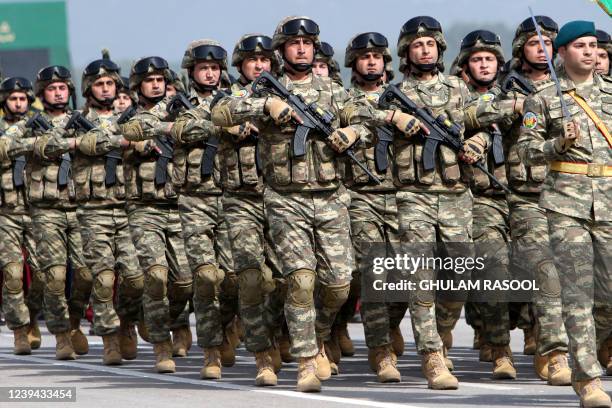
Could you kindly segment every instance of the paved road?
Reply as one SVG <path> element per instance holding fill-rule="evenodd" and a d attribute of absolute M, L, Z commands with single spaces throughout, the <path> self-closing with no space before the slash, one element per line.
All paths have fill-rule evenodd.
<path fill-rule="evenodd" d="M 0 403 L 0 407 L 49 406 L 118 408 L 123 407 L 220 407 L 224 408 L 269 407 L 296 407 L 312 408 L 315 404 L 327 408 L 346 406 L 421 408 L 432 407 L 577 407 L 579 402 L 570 387 L 552 387 L 535 378 L 530 357 L 522 355 L 522 332 L 515 330 L 512 334 L 512 342 L 519 378 L 513 381 L 494 381 L 490 379 L 490 363 L 478 363 L 478 352 L 471 349 L 472 331 L 462 318 L 454 332 L 455 338 L 451 354 L 460 383 L 459 391 L 429 391 L 420 373 L 419 361 L 416 357 L 414 343 L 410 341 L 405 355 L 398 360 L 403 382 L 396 384 L 384 385 L 376 382 L 375 377 L 367 368 L 367 355 L 361 324 L 350 324 L 350 332 L 358 349 L 354 357 L 344 358 L 340 366 L 341 374 L 324 383 L 323 393 L 317 394 L 303 394 L 294 392 L 296 364 L 288 364 L 279 375 L 279 386 L 263 389 L 252 386 L 255 370 L 254 361 L 243 348 L 239 349 L 236 366 L 223 370 L 223 380 L 216 382 L 199 380 L 202 353 L 195 345 L 188 358 L 176 359 L 178 370 L 174 375 L 158 375 L 152 371 L 153 353 L 151 345 L 140 341 L 138 358 L 119 367 L 106 367 L 101 364 L 102 343 L 100 337 L 90 336 L 91 353 L 71 362 L 58 362 L 53 359 L 55 342 L 45 330 L 42 347 L 31 356 L 12 356 L 12 337 L 4 326 L 0 335 L 0 386 L 76 386 L 76 403 Z M 401 326 L 407 340 L 412 340 L 409 322 L 406 318 Z M 609 393 L 612 388 L 612 376 L 604 379 L 604 386 Z"/>

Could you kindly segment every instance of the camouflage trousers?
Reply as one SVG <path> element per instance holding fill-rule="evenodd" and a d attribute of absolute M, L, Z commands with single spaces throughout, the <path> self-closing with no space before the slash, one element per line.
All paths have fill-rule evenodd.
<path fill-rule="evenodd" d="M 198 195 L 180 194 L 179 199 L 179 210 L 186 250 L 193 281 L 193 300 L 196 323 L 197 342 L 200 347 L 207 348 L 221 345 L 223 341 L 223 328 L 235 317 L 237 310 L 237 279 L 233 267 L 228 228 L 223 209 L 222 196 L 214 195 Z M 208 279 L 202 279 L 198 277 L 198 268 L 208 265 L 212 265 L 223 272 L 224 276 L 219 287 Z"/>
<path fill-rule="evenodd" d="M 472 279 L 510 279 L 509 265 L 510 261 L 509 247 L 510 235 L 508 218 L 509 210 L 505 196 L 499 196 L 491 197 L 476 195 L 474 199 L 473 216 L 473 235 L 476 256 L 484 258 L 484 266 L 483 275 L 475 271 L 472 275 Z M 481 317 L 483 340 L 493 346 L 505 346 L 510 344 L 510 322 L 508 302 L 487 302 L 477 303 L 476 307 Z"/>
<path fill-rule="evenodd" d="M 87 264 L 92 273 L 94 281 L 92 292 L 93 323 L 96 334 L 102 336 L 110 335 L 116 332 L 120 323 L 119 319 L 129 323 L 136 323 L 139 319 L 142 306 L 142 299 L 144 284 L 144 275 L 138 263 L 136 252 L 130 233 L 127 215 L 124 205 L 105 208 L 77 208 L 77 215 L 80 226 L 83 243 L 83 253 Z M 115 275 L 116 271 L 118 276 L 117 305 L 113 305 L 113 289 L 115 285 Z"/>
<path fill-rule="evenodd" d="M 273 319 L 266 317 L 266 300 L 268 296 L 274 289 L 273 271 L 280 271 L 277 258 L 272 250 L 267 226 L 264 215 L 263 196 L 233 194 L 229 193 L 224 196 L 223 206 L 228 226 L 234 268 L 239 280 L 239 292 L 240 315 L 245 331 L 245 345 L 248 351 L 253 352 L 263 351 L 271 347 L 270 332 L 272 328 L 266 324 Z M 251 271 L 253 277 L 242 275 L 247 270 Z"/>
<path fill-rule="evenodd" d="M 177 203 L 152 203 L 134 202 L 128 204 L 127 210 L 130 232 L 138 257 L 140 268 L 144 271 L 145 277 L 143 298 L 144 320 L 152 343 L 158 343 L 170 340 L 170 330 L 189 325 L 188 315 L 185 311 L 192 294 L 192 278 L 185 250 L 183 235 Z"/>
<path fill-rule="evenodd" d="M 528 275 L 534 275 L 540 291 L 535 292 L 534 306 L 538 327 L 537 354 L 546 355 L 554 350 L 568 352 L 568 339 L 563 322 L 561 296 L 560 276 L 555 266 L 550 248 L 549 228 L 545 211 L 539 207 L 539 195 L 527 195 L 509 194 L 508 199 L 510 211 L 510 228 L 512 240 L 512 267 L 526 269 Z M 510 303 L 511 324 L 523 329 L 534 326 L 528 310 L 530 306 L 524 303 Z"/>
<path fill-rule="evenodd" d="M 356 266 L 351 283 L 351 291 L 354 286 L 358 287 L 357 294 L 361 293 L 361 272 L 372 272 L 365 268 L 368 244 L 379 244 L 399 243 L 397 209 L 395 192 L 367 193 L 350 190 L 351 202 L 349 209 L 351 224 L 351 236 L 355 253 Z M 399 303 L 369 302 L 363 299 L 360 311 L 364 328 L 365 337 L 368 348 L 380 347 L 391 343 L 389 336 L 390 325 L 389 309 L 401 308 L 405 314 L 406 307 Z M 392 248 L 386 244 L 387 252 L 379 256 L 394 256 Z"/>
<path fill-rule="evenodd" d="M 264 202 L 265 216 L 268 223 L 275 252 L 278 256 L 282 271 L 288 282 L 287 296 L 285 304 L 285 315 L 291 339 L 291 354 L 297 358 L 314 356 L 318 351 L 317 338 L 326 341 L 330 339 L 331 327 L 338 311 L 347 298 L 354 264 L 354 259 L 350 235 L 350 222 L 348 210 L 350 196 L 342 185 L 337 191 L 280 193 L 268 187 L 264 193 Z M 295 289 L 307 284 L 296 282 L 298 275 L 293 274 L 298 271 L 316 275 L 317 293 L 310 286 L 299 294 Z"/>
<path fill-rule="evenodd" d="M 459 194 L 398 191 L 396 195 L 398 211 L 400 241 L 402 254 L 416 254 L 426 257 L 438 256 L 443 252 L 450 258 L 458 258 L 473 257 L 472 238 L 472 214 L 473 200 L 471 192 L 468 190 Z M 436 309 L 434 305 L 435 295 L 434 290 L 422 290 L 418 288 L 410 293 L 409 308 L 418 353 L 443 350 L 438 328 L 450 331 L 458 319 L 457 310 L 461 310 L 463 299 L 451 301 L 445 300 L 448 307 L 439 310 L 440 315 L 436 317 Z M 414 282 L 436 280 L 436 270 L 420 268 L 410 277 Z M 464 273 L 462 279 L 468 279 L 470 274 Z M 443 244 L 436 249 L 436 242 Z"/>
<path fill-rule="evenodd" d="M 3 277 L 2 286 L 2 306 L 8 328 L 12 330 L 21 327 L 30 323 L 30 318 L 35 319 L 42 310 L 43 300 L 44 277 L 37 263 L 34 237 L 32 231 L 32 222 L 29 215 L 2 211 L 0 215 L 0 233 L 3 237 L 0 243 L 0 249 L 2 256 L 0 263 Z M 30 268 L 32 280 L 27 297 L 24 296 L 23 285 L 23 266 L 24 258 L 23 249 L 25 249 L 25 260 Z"/>
<path fill-rule="evenodd" d="M 563 316 L 570 344 L 570 353 L 574 363 L 573 379 L 580 381 L 600 377 L 602 372 L 597 357 L 596 339 L 605 340 L 612 332 L 612 256 L 610 250 L 612 242 L 612 221 L 600 221 L 580 219 L 561 214 L 553 211 L 547 211 L 550 239 L 555 262 L 561 281 L 561 295 L 563 306 Z"/>
<path fill-rule="evenodd" d="M 84 262 L 82 250 L 82 239 L 75 209 L 42 208 L 34 206 L 30 208 L 36 245 L 36 251 L 39 265 L 45 276 L 44 301 L 44 311 L 46 323 L 49 330 L 53 334 L 65 332 L 70 329 L 69 318 L 79 319 L 83 317 L 89 301 L 93 279 L 91 272 Z M 69 262 L 73 269 L 71 292 L 68 303 L 64 293 L 66 279 L 66 266 Z"/>

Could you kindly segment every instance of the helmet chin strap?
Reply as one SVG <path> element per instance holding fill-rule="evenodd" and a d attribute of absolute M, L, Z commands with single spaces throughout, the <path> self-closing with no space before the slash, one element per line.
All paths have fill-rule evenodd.
<path fill-rule="evenodd" d="M 143 95 L 139 91 L 138 96 L 139 94 L 139 100 L 141 100 L 154 104 L 156 104 L 163 100 L 166 95 L 166 93 L 165 91 L 162 95 L 155 97 L 147 97 Z"/>
<path fill-rule="evenodd" d="M 293 63 L 289 61 L 285 61 L 286 64 L 295 72 L 299 72 L 301 73 L 306 72 L 310 72 L 312 69 L 312 63 L 309 64 L 305 63 Z"/>
<path fill-rule="evenodd" d="M 355 71 L 358 76 L 358 77 L 362 79 L 362 81 L 357 81 L 360 85 L 364 85 L 364 82 L 376 82 L 378 86 L 379 85 L 382 85 L 382 80 L 381 80 L 384 74 L 384 69 L 383 67 L 383 72 L 377 73 L 370 73 L 364 74 L 355 69 Z"/>
<path fill-rule="evenodd" d="M 42 102 L 45 109 L 47 110 L 62 111 L 66 111 L 68 106 L 68 101 L 64 103 L 51 103 L 47 102 L 44 98 Z"/>
<path fill-rule="evenodd" d="M 528 66 L 537 71 L 548 71 L 548 65 L 546 62 L 542 63 L 534 63 L 528 60 L 524 53 L 524 47 L 523 50 L 523 55 L 522 59 Z"/>
<path fill-rule="evenodd" d="M 5 112 L 5 119 L 8 121 L 12 122 L 16 122 L 20 120 L 26 115 L 27 111 L 25 112 L 14 112 L 12 111 L 5 105 L 2 110 Z"/>
<path fill-rule="evenodd" d="M 492 84 L 496 81 L 498 76 L 498 72 L 496 72 L 495 76 L 491 79 L 486 81 L 477 79 L 468 66 L 466 71 L 471 81 L 472 81 L 477 85 L 480 87 L 484 87 L 489 88 L 491 84 Z"/>
<path fill-rule="evenodd" d="M 102 100 L 97 98 L 92 95 L 91 96 L 91 101 L 94 101 L 93 105 L 98 108 L 107 109 L 112 107 L 116 97 L 102 99 Z"/>

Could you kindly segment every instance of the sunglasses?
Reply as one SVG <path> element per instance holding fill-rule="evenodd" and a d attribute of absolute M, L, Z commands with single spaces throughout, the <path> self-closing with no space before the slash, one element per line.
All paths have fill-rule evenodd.
<path fill-rule="evenodd" d="M 375 32 L 369 32 L 367 33 L 363 33 L 354 38 L 351 43 L 350 47 L 353 49 L 360 49 L 367 48 L 371 42 L 375 47 L 388 47 L 388 43 L 387 38 L 383 35 L 379 33 Z"/>
<path fill-rule="evenodd" d="M 0 83 L 0 92 L 8 92 L 21 89 L 32 89 L 32 84 L 28 79 L 21 77 L 11 77 L 6 79 Z"/>
<path fill-rule="evenodd" d="M 267 36 L 252 36 L 244 39 L 240 42 L 238 46 L 238 50 L 242 52 L 252 52 L 256 50 L 258 46 L 262 49 L 268 51 L 272 51 L 272 39 Z"/>
<path fill-rule="evenodd" d="M 139 60 L 133 67 L 133 72 L 138 75 L 144 74 L 148 72 L 150 67 L 153 66 L 153 68 L 157 70 L 161 70 L 168 69 L 168 64 L 166 60 L 160 57 L 150 57 Z"/>
<path fill-rule="evenodd" d="M 556 22 L 549 17 L 545 16 L 535 16 L 536 21 L 540 26 L 549 31 L 558 32 L 558 26 Z M 528 18 L 523 21 L 519 26 L 519 32 L 521 33 L 532 32 L 537 31 L 532 18 Z"/>
<path fill-rule="evenodd" d="M 499 36 L 491 31 L 485 30 L 477 30 L 471 32 L 464 37 L 461 43 L 461 49 L 469 48 L 475 45 L 479 40 L 485 44 L 494 45 L 501 45 L 501 41 Z"/>
<path fill-rule="evenodd" d="M 296 20 L 291 20 L 284 24 L 281 29 L 282 34 L 291 36 L 296 35 L 301 31 L 307 34 L 312 35 L 318 35 L 320 32 L 319 27 L 314 21 L 307 19 L 294 19 Z"/>
<path fill-rule="evenodd" d="M 37 80 L 44 81 L 49 81 L 56 77 L 63 79 L 70 79 L 71 75 L 70 71 L 66 68 L 62 66 L 58 65 L 49 66 L 42 69 L 38 72 L 37 76 Z"/>
<path fill-rule="evenodd" d="M 418 32 L 420 27 L 424 27 L 429 30 L 438 31 L 442 31 L 441 25 L 435 18 L 428 16 L 419 16 L 411 19 L 406 22 L 402 27 L 400 35 L 401 36 L 409 34 L 414 34 Z"/>
<path fill-rule="evenodd" d="M 192 55 L 195 60 L 205 60 L 210 58 L 216 60 L 225 60 L 227 56 L 226 50 L 219 46 L 213 45 L 200 45 L 202 46 L 195 47 L 192 51 Z"/>
<path fill-rule="evenodd" d="M 108 59 L 100 59 L 92 62 L 85 68 L 84 73 L 85 76 L 90 76 L 98 74 L 102 68 L 108 72 L 113 72 L 117 73 L 120 71 L 120 67 L 112 61 Z"/>

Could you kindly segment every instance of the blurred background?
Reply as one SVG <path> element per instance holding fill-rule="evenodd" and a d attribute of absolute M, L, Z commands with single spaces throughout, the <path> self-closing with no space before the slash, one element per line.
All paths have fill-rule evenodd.
<path fill-rule="evenodd" d="M 612 20 L 593 0 L 490 0 L 484 1 L 462 0 L 306 0 L 267 0 L 258 2 L 245 0 L 217 1 L 195 0 L 115 0 L 17 1 L 0 0 L 0 69 L 4 76 L 20 75 L 33 80 L 39 68 L 51 64 L 61 64 L 70 67 L 76 80 L 78 89 L 83 68 L 92 60 L 100 58 L 101 48 L 109 48 L 112 59 L 122 67 L 122 74 L 128 76 L 131 62 L 138 57 L 157 55 L 166 58 L 174 69 L 179 73 L 181 56 L 189 42 L 199 38 L 214 38 L 222 43 L 230 56 L 236 42 L 243 33 L 260 32 L 271 36 L 278 22 L 287 15 L 306 15 L 314 19 L 321 27 L 321 39 L 334 47 L 337 61 L 343 66 L 345 46 L 354 34 L 367 31 L 379 31 L 388 37 L 397 68 L 399 58 L 395 58 L 395 46 L 400 29 L 404 22 L 417 15 L 431 15 L 441 22 L 448 45 L 445 57 L 447 70 L 456 55 L 461 39 L 470 31 L 481 28 L 488 29 L 500 35 L 507 58 L 511 55 L 511 42 L 517 25 L 529 15 L 528 6 L 532 7 L 535 14 L 545 14 L 555 19 L 560 26 L 569 20 L 580 19 L 594 21 L 596 27 L 611 32 Z M 348 81 L 349 71 L 343 68 L 343 77 Z"/>

